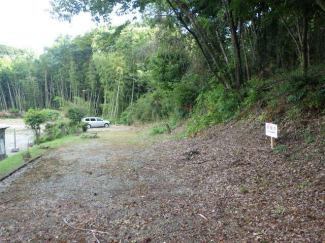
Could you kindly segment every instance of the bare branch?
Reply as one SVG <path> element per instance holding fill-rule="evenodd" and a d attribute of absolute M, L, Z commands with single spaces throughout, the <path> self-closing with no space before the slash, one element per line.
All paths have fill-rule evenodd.
<path fill-rule="evenodd" d="M 109 234 L 109 232 L 100 231 L 92 229 L 88 229 L 77 227 L 76 227 L 72 225 L 65 219 L 63 219 L 64 223 L 70 227 L 71 228 L 75 230 L 85 231 L 87 232 L 91 232 L 94 236 L 94 233 L 105 234 Z M 99 242 L 97 238 L 95 237 L 97 240 Z"/>

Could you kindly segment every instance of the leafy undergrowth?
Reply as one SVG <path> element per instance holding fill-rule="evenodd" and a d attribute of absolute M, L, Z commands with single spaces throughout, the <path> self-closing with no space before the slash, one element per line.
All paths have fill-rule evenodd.
<path fill-rule="evenodd" d="M 196 100 L 196 104 L 193 109 L 188 124 L 188 129 L 187 134 L 189 135 L 198 133 L 203 130 L 208 126 L 214 125 L 233 120 L 246 119 L 252 117 L 259 117 L 259 121 L 279 123 L 284 119 L 293 121 L 318 117 L 322 116 L 325 111 L 325 70 L 324 65 L 317 65 L 310 68 L 308 75 L 303 75 L 300 70 L 289 72 L 283 72 L 275 73 L 271 78 L 266 79 L 255 77 L 248 81 L 242 89 L 237 91 L 226 90 L 221 84 L 199 95 Z"/>
<path fill-rule="evenodd" d="M 161 122 L 158 124 L 153 126 L 150 132 L 150 135 L 153 135 L 166 133 L 170 132 L 168 130 L 168 127 L 170 131 L 172 131 L 179 127 L 182 124 L 178 121 L 176 120 L 173 120 L 165 122 Z"/>

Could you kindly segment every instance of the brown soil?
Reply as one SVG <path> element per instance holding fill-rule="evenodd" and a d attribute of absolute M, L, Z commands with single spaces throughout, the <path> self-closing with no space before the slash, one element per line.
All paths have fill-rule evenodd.
<path fill-rule="evenodd" d="M 301 131 L 287 127 L 286 132 L 278 141 L 280 145 L 275 152 L 269 149 L 269 140 L 264 137 L 264 126 L 255 122 L 250 123 L 230 123 L 210 129 L 194 138 L 184 139 L 177 141 L 170 136 L 158 141 L 161 137 L 150 137 L 137 129 L 98 130 L 99 138 L 60 148 L 37 162 L 0 188 L 0 242 L 324 242 L 325 238 L 324 222 L 325 210 L 324 202 L 325 198 L 324 148 L 319 145 L 323 137 L 321 129 L 318 133 L 308 133 L 313 139 L 305 136 L 307 127 L 303 127 Z M 318 128 L 316 123 L 312 132 Z"/>

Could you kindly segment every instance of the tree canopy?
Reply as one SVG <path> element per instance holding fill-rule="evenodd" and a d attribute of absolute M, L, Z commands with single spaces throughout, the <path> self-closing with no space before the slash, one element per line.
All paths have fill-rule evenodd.
<path fill-rule="evenodd" d="M 228 106 L 235 110 L 251 93 L 250 86 L 254 80 L 267 79 L 275 74 L 298 70 L 302 76 L 307 76 L 311 66 L 324 63 L 325 53 L 324 12 L 321 8 L 322 1 L 306 0 L 299 1 L 233 0 L 212 1 L 184 0 L 162 0 L 158 1 L 146 0 L 99 1 L 93 0 L 52 0 L 52 15 L 68 20 L 81 12 L 90 12 L 96 21 L 109 21 L 109 15 L 115 6 L 120 7 L 120 14 L 138 10 L 143 14 L 143 20 L 135 25 L 128 22 L 118 27 L 103 26 L 79 37 L 59 36 L 53 46 L 46 48 L 45 53 L 38 58 L 26 51 L 4 46 L 0 46 L 0 110 L 16 109 L 24 112 L 30 108 L 58 109 L 70 103 L 84 107 L 90 115 L 102 115 L 114 120 L 129 122 L 136 119 L 147 121 L 164 118 L 173 113 L 183 117 L 189 115 L 193 110 L 209 100 L 204 98 L 210 91 L 215 103 L 220 98 L 233 100 L 234 104 Z"/>

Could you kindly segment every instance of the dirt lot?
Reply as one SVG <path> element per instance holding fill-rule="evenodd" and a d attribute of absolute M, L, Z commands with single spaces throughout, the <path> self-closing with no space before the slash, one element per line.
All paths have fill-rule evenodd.
<path fill-rule="evenodd" d="M 323 243 L 325 239 L 324 222 L 325 211 L 324 168 L 324 152 L 318 152 L 306 157 L 305 150 L 316 149 L 316 145 L 307 145 L 301 148 L 294 158 L 289 154 L 272 152 L 269 148 L 269 142 L 263 135 L 263 127 L 256 123 L 222 125 L 195 138 L 178 141 L 165 136 L 162 142 L 136 129 L 123 127 L 112 129 L 96 129 L 100 138 L 87 140 L 65 146 L 34 163 L 18 176 L 12 178 L 0 186 L 0 242 L 318 242 Z M 293 148 L 297 145 L 291 142 Z"/>

